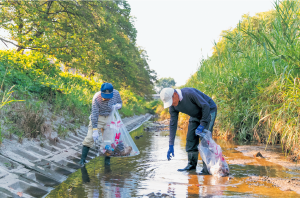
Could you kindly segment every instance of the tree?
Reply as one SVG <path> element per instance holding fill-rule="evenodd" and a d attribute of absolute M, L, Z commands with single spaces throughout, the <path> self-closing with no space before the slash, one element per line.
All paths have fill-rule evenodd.
<path fill-rule="evenodd" d="M 170 78 L 161 78 L 157 81 L 156 85 L 158 93 L 159 92 L 164 88 L 169 87 L 174 87 L 176 84 L 175 80 L 173 78 L 169 77 Z"/>
<path fill-rule="evenodd" d="M 4 38 L 0 37 L 0 41 L 6 43 L 10 42 L 16 46 L 20 52 L 26 49 L 36 50 L 55 57 L 64 63 L 69 67 L 75 68 L 81 72 L 89 76 L 99 74 L 101 79 L 134 90 L 136 88 L 146 88 L 141 90 L 140 95 L 146 94 L 143 90 L 153 89 L 154 83 L 156 76 L 154 72 L 150 70 L 141 50 L 136 45 L 136 30 L 133 25 L 130 15 L 130 5 L 125 1 L 114 0 L 110 1 L 103 1 L 99 0 L 91 1 L 80 0 L 76 1 L 64 1 L 52 0 L 36 1 L 32 0 L 26 1 L 7 1 L 0 1 L 0 28 L 4 28 L 10 33 L 12 42 Z M 137 76 L 144 81 L 137 80 Z"/>

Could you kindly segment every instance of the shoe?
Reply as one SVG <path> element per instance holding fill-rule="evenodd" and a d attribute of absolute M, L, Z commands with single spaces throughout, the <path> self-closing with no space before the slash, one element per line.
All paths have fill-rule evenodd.
<path fill-rule="evenodd" d="M 186 171 L 195 170 L 197 165 L 198 159 L 198 152 L 188 152 L 188 164 L 185 168 L 181 169 L 178 169 L 178 171 Z"/>
<path fill-rule="evenodd" d="M 90 148 L 86 146 L 83 146 L 82 151 L 81 159 L 79 163 L 80 166 L 84 166 L 84 165 L 86 162 L 86 158 Z"/>

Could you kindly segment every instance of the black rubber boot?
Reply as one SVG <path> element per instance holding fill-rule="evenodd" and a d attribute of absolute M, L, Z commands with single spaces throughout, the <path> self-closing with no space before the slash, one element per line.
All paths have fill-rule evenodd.
<path fill-rule="evenodd" d="M 198 174 L 201 175 L 210 175 L 210 173 L 209 173 L 205 162 L 202 160 L 203 164 L 203 167 L 200 173 Z"/>
<path fill-rule="evenodd" d="M 105 165 L 110 165 L 110 157 L 105 156 Z"/>
<path fill-rule="evenodd" d="M 178 171 L 186 171 L 195 170 L 197 165 L 198 159 L 198 152 L 188 152 L 188 164 L 185 168 L 181 169 L 178 169 Z"/>
<path fill-rule="evenodd" d="M 86 158 L 90 148 L 86 146 L 83 146 L 82 150 L 82 154 L 81 159 L 79 163 L 79 165 L 83 166 L 86 162 Z"/>

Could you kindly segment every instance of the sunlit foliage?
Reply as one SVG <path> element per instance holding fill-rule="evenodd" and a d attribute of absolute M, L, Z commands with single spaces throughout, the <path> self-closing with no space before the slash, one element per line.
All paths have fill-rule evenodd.
<path fill-rule="evenodd" d="M 130 13 L 130 5 L 125 1 L 102 1 L 98 0 L 92 1 L 1 1 L 0 6 L 0 27 L 6 30 L 10 33 L 12 42 L 4 38 L 0 38 L 3 43 L 12 43 L 17 46 L 17 51 L 21 52 L 25 49 L 29 49 L 53 56 L 70 68 L 74 68 L 89 77 L 97 75 L 104 81 L 108 81 L 125 88 L 129 89 L 141 96 L 145 96 L 149 98 L 153 91 L 153 84 L 156 79 L 156 74 L 148 66 L 146 52 L 136 46 L 136 33 Z"/>
<path fill-rule="evenodd" d="M 212 56 L 202 60 L 199 69 L 189 80 L 185 86 L 197 88 L 213 98 L 216 102 L 218 107 L 218 129 L 219 135 L 234 137 L 241 141 L 247 141 L 255 139 L 260 142 L 271 143 L 282 143 L 285 147 L 287 151 L 292 151 L 298 144 L 299 137 L 300 99 L 299 95 L 300 87 L 299 77 L 300 45 L 299 36 L 300 12 L 299 1 L 293 1 L 287 0 L 280 3 L 275 1 L 274 6 L 274 10 L 267 12 L 259 13 L 252 17 L 245 14 L 235 28 L 222 32 L 222 38 L 214 45 L 214 51 Z"/>

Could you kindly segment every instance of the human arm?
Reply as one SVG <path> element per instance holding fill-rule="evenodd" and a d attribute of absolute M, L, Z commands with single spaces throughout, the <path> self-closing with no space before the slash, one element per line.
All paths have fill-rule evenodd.
<path fill-rule="evenodd" d="M 92 101 L 92 107 L 91 120 L 93 129 L 97 129 L 98 117 L 99 117 L 100 109 L 100 105 L 98 100 L 100 99 L 100 92 L 99 92 L 95 94 Z"/>
<path fill-rule="evenodd" d="M 92 107 L 91 120 L 93 129 L 93 133 L 92 138 L 93 136 L 94 141 L 98 140 L 99 135 L 98 132 L 97 125 L 98 121 L 99 113 L 100 106 L 98 101 L 97 101 L 99 98 L 98 99 L 99 95 L 100 97 L 99 92 L 95 94 L 92 101 Z"/>
<path fill-rule="evenodd" d="M 167 159 L 170 160 L 172 156 L 173 158 L 174 156 L 174 142 L 177 129 L 178 116 L 178 112 L 171 106 L 169 109 L 169 110 L 171 117 L 170 122 L 170 126 L 169 143 L 169 148 L 167 154 Z"/>
<path fill-rule="evenodd" d="M 176 134 L 178 121 L 178 116 L 179 112 L 175 110 L 173 106 L 172 105 L 169 109 L 170 117 L 170 126 L 169 124 L 170 129 L 169 140 L 169 145 L 174 145 L 174 142 Z"/>

